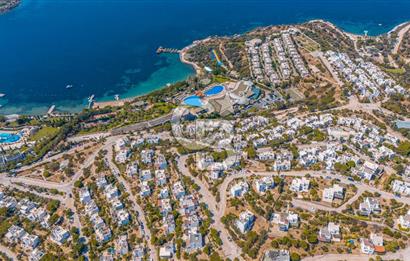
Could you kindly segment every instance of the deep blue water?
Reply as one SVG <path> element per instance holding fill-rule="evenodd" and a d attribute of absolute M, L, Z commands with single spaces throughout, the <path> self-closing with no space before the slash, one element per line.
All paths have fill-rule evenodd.
<path fill-rule="evenodd" d="M 268 1 L 234 0 L 64 0 L 22 0 L 23 4 L 12 11 L 0 16 L 0 92 L 8 95 L 0 100 L 1 104 L 7 103 L 0 111 L 4 113 L 36 113 L 43 112 L 52 104 L 57 104 L 57 108 L 64 110 L 78 110 L 82 108 L 86 97 L 92 94 L 96 95 L 97 100 L 112 99 L 114 94 L 120 94 L 122 98 L 143 94 L 163 86 L 167 83 L 183 79 L 192 73 L 192 69 L 178 62 L 178 56 L 156 56 L 155 51 L 159 45 L 180 48 L 209 35 L 228 35 L 244 32 L 261 25 L 296 23 L 318 18 L 329 20 L 348 31 L 361 34 L 366 29 L 373 35 L 386 32 L 398 24 L 410 19 L 410 0 L 276 0 Z M 71 83 L 74 87 L 68 90 L 64 87 Z"/>

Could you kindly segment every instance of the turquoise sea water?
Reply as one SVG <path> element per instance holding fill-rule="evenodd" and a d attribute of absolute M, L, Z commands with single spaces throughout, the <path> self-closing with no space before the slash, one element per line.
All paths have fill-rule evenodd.
<path fill-rule="evenodd" d="M 116 94 L 125 97 L 140 95 L 162 87 L 168 83 L 184 79 L 193 72 L 192 68 L 180 63 L 176 55 L 156 55 L 155 51 L 158 46 L 181 48 L 196 40 L 212 35 L 230 35 L 244 32 L 253 28 L 264 25 L 298 23 L 313 19 L 322 19 L 329 20 L 349 32 L 360 33 L 367 29 L 372 36 L 389 31 L 395 26 L 410 19 L 410 1 L 405 0 L 254 0 L 126 0 L 24 0 L 22 5 L 10 12 L 0 16 L 0 93 L 6 93 L 6 98 L 0 98 L 0 113 L 27 113 L 31 114 L 44 113 L 50 105 L 56 104 L 58 110 L 77 111 L 82 109 L 88 96 L 94 93 L 97 100 L 110 100 Z M 73 85 L 73 88 L 66 89 L 66 85 Z"/>

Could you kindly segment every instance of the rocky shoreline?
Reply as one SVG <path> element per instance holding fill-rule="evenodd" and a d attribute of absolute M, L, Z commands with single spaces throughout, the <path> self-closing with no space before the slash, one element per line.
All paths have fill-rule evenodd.
<path fill-rule="evenodd" d="M 20 4 L 21 0 L 0 0 L 0 14 L 7 12 L 16 7 Z"/>

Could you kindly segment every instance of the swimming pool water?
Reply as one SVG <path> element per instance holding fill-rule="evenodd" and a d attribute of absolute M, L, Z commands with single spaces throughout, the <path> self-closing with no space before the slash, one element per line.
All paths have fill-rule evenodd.
<path fill-rule="evenodd" d="M 21 137 L 20 136 L 16 134 L 6 133 L 0 133 L 0 142 L 1 144 L 6 143 L 11 143 L 19 141 Z"/>
<path fill-rule="evenodd" d="M 203 102 L 201 100 L 199 96 L 193 95 L 195 96 L 190 96 L 184 99 L 184 101 L 183 101 L 185 105 L 193 106 L 195 107 L 199 107 L 203 106 Z"/>
<path fill-rule="evenodd" d="M 220 85 L 217 85 L 206 91 L 203 93 L 207 96 L 210 96 L 215 95 L 223 91 L 224 90 L 224 86 Z"/>
<path fill-rule="evenodd" d="M 398 129 L 399 128 L 410 129 L 410 121 L 396 121 L 396 125 Z"/>

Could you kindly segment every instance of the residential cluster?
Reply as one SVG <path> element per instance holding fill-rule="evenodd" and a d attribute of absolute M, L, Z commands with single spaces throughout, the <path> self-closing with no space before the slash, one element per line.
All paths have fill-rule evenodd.
<path fill-rule="evenodd" d="M 309 72 L 304 61 L 298 51 L 293 39 L 293 34 L 297 33 L 297 30 L 287 30 L 282 32 L 278 35 L 273 35 L 268 37 L 263 41 L 257 38 L 250 40 L 245 43 L 249 57 L 251 66 L 251 73 L 255 80 L 259 82 L 268 82 L 274 85 L 278 85 L 283 80 L 289 80 L 292 75 L 297 73 L 304 78 L 309 76 Z"/>
<path fill-rule="evenodd" d="M 358 94 L 362 97 L 371 100 L 377 100 L 383 92 L 387 95 L 397 94 L 406 94 L 407 92 L 405 88 L 397 83 L 377 66 L 370 62 L 367 62 L 360 58 L 353 61 L 346 53 L 340 53 L 332 51 L 327 51 L 325 55 L 332 66 L 337 72 L 341 76 L 349 83 L 353 85 Z"/>

